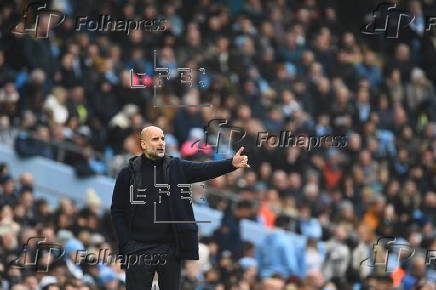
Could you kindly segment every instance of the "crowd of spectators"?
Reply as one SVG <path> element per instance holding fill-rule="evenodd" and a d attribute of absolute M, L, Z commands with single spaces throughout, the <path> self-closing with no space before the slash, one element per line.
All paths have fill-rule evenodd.
<path fill-rule="evenodd" d="M 183 271 L 183 289 L 347 289 L 377 285 L 378 289 L 401 286 L 405 289 L 426 289 L 436 282 L 434 264 L 426 265 L 426 250 L 436 249 L 436 182 L 435 178 L 436 132 L 436 30 L 425 31 L 426 16 L 436 15 L 435 0 L 409 1 L 405 7 L 416 19 L 395 39 L 386 39 L 382 35 L 362 35 L 358 29 L 372 19 L 368 15 L 377 5 L 376 1 L 257 0 L 237 1 L 148 1 L 82 1 L 58 0 L 49 6 L 67 15 L 64 22 L 50 31 L 47 38 L 36 38 L 29 34 L 14 34 L 9 30 L 22 19 L 26 1 L 1 1 L 0 10 L 0 142 L 12 146 L 20 157 L 41 156 L 71 165 L 80 178 L 100 174 L 114 177 L 132 155 L 141 153 L 137 132 L 150 123 L 165 130 L 167 154 L 194 160 L 220 159 L 229 156 L 243 144 L 250 159 L 251 169 L 237 171 L 209 182 L 212 191 L 227 192 L 241 199 L 236 205 L 218 197 L 199 202 L 225 211 L 221 226 L 212 237 L 202 237 L 200 263 L 187 262 Z M 118 265 L 90 267 L 76 265 L 67 258 L 53 266 L 49 274 L 10 268 L 7 261 L 30 236 L 45 236 L 48 242 L 70 242 L 70 252 L 79 247 L 112 248 L 114 242 L 107 212 L 92 203 L 81 209 L 65 199 L 54 209 L 49 209 L 45 200 L 33 200 L 31 175 L 25 174 L 15 181 L 2 166 L 0 187 L 2 263 L 0 280 L 17 285 L 12 289 L 53 289 L 122 288 L 124 276 Z M 386 272 L 370 264 L 362 267 L 361 262 L 370 256 L 377 237 L 391 237 L 416 249 L 415 255 L 399 267 Z M 101 15 L 109 15 L 114 19 L 163 19 L 164 31 L 75 31 L 76 17 L 85 15 L 95 20 Z M 304 136 L 346 136 L 346 146 L 335 148 L 327 144 L 309 151 L 305 146 L 274 146 L 270 141 L 257 146 L 258 131 L 279 135 L 281 130 Z M 157 67 L 170 67 L 170 75 L 154 97 L 152 88 L 131 89 L 130 69 L 154 77 L 153 49 L 157 51 Z M 256 246 L 240 238 L 240 218 L 249 218 L 268 228 L 275 226 L 281 229 Z M 207 126 L 212 119 L 227 120 L 231 128 L 242 128 L 246 134 L 237 144 L 217 127 Z M 222 136 L 231 147 L 221 151 L 213 146 L 193 146 Z M 192 69 L 192 88 L 182 81 L 176 71 L 184 66 Z M 194 105 L 209 104 L 213 107 L 153 107 L 157 105 Z M 39 25 L 36 29 L 43 30 L 49 26 Z"/>

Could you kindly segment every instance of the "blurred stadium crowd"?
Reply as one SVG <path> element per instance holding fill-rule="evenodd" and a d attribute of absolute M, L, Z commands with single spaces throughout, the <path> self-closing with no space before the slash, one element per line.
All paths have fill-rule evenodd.
<path fill-rule="evenodd" d="M 369 36 L 356 33 L 368 20 L 363 13 L 375 9 L 377 1 L 256 0 L 238 1 L 148 1 L 82 1 L 60 0 L 51 2 L 51 7 L 66 14 L 66 20 L 50 32 L 48 39 L 36 39 L 28 35 L 11 34 L 9 29 L 22 18 L 23 1 L 2 1 L 0 5 L 0 142 L 12 146 L 21 157 L 42 156 L 72 165 L 79 178 L 102 174 L 114 177 L 131 155 L 141 153 L 137 133 L 149 123 L 164 129 L 168 154 L 196 160 L 225 158 L 243 144 L 250 159 L 251 170 L 239 170 L 209 182 L 208 186 L 215 194 L 201 204 L 225 210 L 221 226 L 213 236 L 201 238 L 199 263 L 187 262 L 183 270 L 183 289 L 371 289 L 433 289 L 436 278 L 435 264 L 426 265 L 426 250 L 436 250 L 436 162 L 436 94 L 436 32 L 424 33 L 423 21 L 427 15 L 436 15 L 435 0 L 408 1 L 406 8 L 417 18 L 397 39 L 385 40 L 382 34 Z M 121 289 L 125 277 L 118 265 L 75 265 L 69 255 L 77 249 L 115 248 L 108 211 L 102 208 L 95 193 L 89 192 L 87 207 L 77 208 L 72 201 L 63 198 L 58 208 L 50 209 L 46 200 L 33 198 L 32 175 L 11 176 L 6 163 L 0 169 L 0 282 L 15 289 Z M 8 262 L 19 254 L 27 239 L 33 236 L 44 236 L 46 241 L 65 244 L 66 258 L 55 263 L 47 273 L 9 267 Z M 258 131 L 278 133 L 282 130 L 313 136 L 348 136 L 346 148 L 321 148 L 310 151 L 300 147 L 255 146 Z M 122 19 L 164 19 L 165 31 L 75 32 L 75 16 L 97 17 L 102 14 Z M 417 249 L 415 255 L 392 272 L 385 272 L 384 267 L 360 266 L 360 262 L 371 256 L 376 238 L 390 236 Z M 246 137 L 223 155 L 210 149 L 200 150 L 191 144 L 205 137 L 203 129 L 211 119 L 223 119 L 246 131 Z M 154 99 L 152 88 L 130 89 L 130 69 L 153 76 L 153 49 L 158 49 L 158 66 L 171 68 L 172 74 Z M 302 244 L 280 230 L 256 246 L 240 239 L 240 218 L 249 218 L 268 228 L 275 226 L 305 238 Z M 182 84 L 175 72 L 178 67 L 192 67 L 192 87 Z M 211 108 L 156 108 L 152 105 L 193 105 L 211 103 Z M 233 203 L 219 195 L 239 197 L 240 201 Z M 211 128 L 210 134 L 216 137 L 219 130 Z M 199 74 L 199 68 L 205 68 L 206 74 Z"/>

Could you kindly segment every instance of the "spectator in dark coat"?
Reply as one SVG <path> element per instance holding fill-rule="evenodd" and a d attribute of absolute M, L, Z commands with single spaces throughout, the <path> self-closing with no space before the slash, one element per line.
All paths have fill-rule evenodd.
<path fill-rule="evenodd" d="M 243 200 L 237 203 L 236 208 L 233 209 L 230 204 L 228 208 L 221 221 L 221 225 L 217 232 L 217 234 L 220 252 L 227 250 L 232 253 L 232 258 L 236 261 L 242 256 L 243 244 L 241 232 L 241 227 L 240 223 L 241 219 L 248 218 L 252 217 L 252 211 L 253 207 L 251 202 Z"/>

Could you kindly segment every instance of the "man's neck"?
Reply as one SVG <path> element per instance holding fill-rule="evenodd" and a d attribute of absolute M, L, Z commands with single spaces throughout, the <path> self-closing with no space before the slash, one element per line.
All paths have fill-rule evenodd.
<path fill-rule="evenodd" d="M 144 156 L 148 159 L 153 161 L 157 161 L 162 157 L 148 155 L 147 153 L 144 153 Z"/>

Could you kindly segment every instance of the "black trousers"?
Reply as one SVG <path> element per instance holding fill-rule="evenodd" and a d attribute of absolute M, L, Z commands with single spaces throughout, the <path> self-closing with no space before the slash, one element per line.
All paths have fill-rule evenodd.
<path fill-rule="evenodd" d="M 151 289 L 154 276 L 156 271 L 158 274 L 158 278 L 159 290 L 180 290 L 181 276 L 181 260 L 175 257 L 175 245 L 171 244 L 164 244 L 152 248 L 140 249 L 133 252 L 129 255 L 134 256 L 129 260 L 133 263 L 128 264 L 125 270 L 126 272 L 126 290 L 147 290 Z M 133 261 L 137 261 L 134 264 Z"/>

